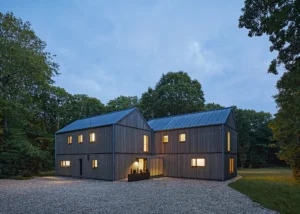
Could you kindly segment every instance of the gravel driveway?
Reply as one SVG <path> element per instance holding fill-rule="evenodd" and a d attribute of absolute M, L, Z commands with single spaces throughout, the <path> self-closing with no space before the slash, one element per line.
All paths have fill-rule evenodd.
<path fill-rule="evenodd" d="M 28 180 L 0 180 L 0 213 L 4 213 L 8 214 L 13 213 L 83 213 L 276 213 L 266 209 L 253 202 L 246 196 L 228 187 L 226 182 L 196 180 L 167 178 L 165 177 L 130 183 L 124 181 L 110 182 L 96 180 L 78 179 L 62 177 L 45 177 Z"/>

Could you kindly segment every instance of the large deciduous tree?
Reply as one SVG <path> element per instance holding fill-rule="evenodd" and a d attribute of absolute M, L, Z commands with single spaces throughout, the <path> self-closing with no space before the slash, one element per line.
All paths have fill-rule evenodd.
<path fill-rule="evenodd" d="M 274 138 L 279 142 L 280 148 L 279 156 L 287 162 L 293 169 L 295 177 L 300 180 L 300 0 L 276 0 L 278 1 L 267 0 L 263 1 L 259 0 L 246 0 L 244 8 L 242 10 L 243 14 L 239 20 L 239 27 L 249 29 L 249 37 L 255 36 L 268 35 L 271 43 L 270 51 L 277 51 L 277 57 L 271 63 L 268 72 L 278 74 L 278 66 L 284 65 L 285 71 L 281 78 L 277 83 L 278 93 L 275 98 L 278 108 L 278 112 L 275 116 L 275 120 L 271 124 L 274 134 Z"/>
<path fill-rule="evenodd" d="M 188 74 L 182 71 L 177 72 L 168 72 L 167 74 L 163 74 L 160 80 L 156 85 L 154 89 L 150 88 L 142 96 L 140 103 L 140 107 L 144 116 L 148 119 L 159 117 L 182 114 L 187 113 L 200 111 L 204 109 L 204 94 L 202 90 L 201 85 L 197 80 L 192 80 Z"/>
<path fill-rule="evenodd" d="M 138 97 L 136 96 L 120 96 L 114 99 L 109 101 L 106 106 L 106 111 L 109 112 L 118 111 L 134 107 L 137 107 L 138 103 Z"/>

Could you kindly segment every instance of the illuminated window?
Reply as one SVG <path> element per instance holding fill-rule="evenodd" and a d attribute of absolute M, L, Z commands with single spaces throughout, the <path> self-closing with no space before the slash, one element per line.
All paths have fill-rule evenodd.
<path fill-rule="evenodd" d="M 64 160 L 66 161 L 61 161 L 61 167 L 70 167 L 70 161 L 68 160 Z"/>
<path fill-rule="evenodd" d="M 230 150 L 230 132 L 227 132 L 227 148 L 229 152 Z"/>
<path fill-rule="evenodd" d="M 148 152 L 148 136 L 146 135 L 144 135 L 144 147 L 143 151 L 146 152 Z"/>
<path fill-rule="evenodd" d="M 229 172 L 232 173 L 234 172 L 234 158 L 230 158 L 229 165 Z"/>
<path fill-rule="evenodd" d="M 78 142 L 79 144 L 83 142 L 83 135 L 78 135 Z"/>
<path fill-rule="evenodd" d="M 185 142 L 186 140 L 186 135 L 184 134 L 180 134 L 179 137 L 179 142 Z"/>
<path fill-rule="evenodd" d="M 90 133 L 90 142 L 95 142 L 96 138 L 95 140 L 95 133 Z"/>
<path fill-rule="evenodd" d="M 191 167 L 205 167 L 205 159 L 203 158 L 195 158 L 191 159 Z"/>
<path fill-rule="evenodd" d="M 163 138 L 163 143 L 168 143 L 168 135 L 164 135 Z"/>
<path fill-rule="evenodd" d="M 68 136 L 68 144 L 72 144 L 72 136 Z"/>
<path fill-rule="evenodd" d="M 98 166 L 98 161 L 96 160 L 92 160 L 92 168 L 97 168 Z"/>

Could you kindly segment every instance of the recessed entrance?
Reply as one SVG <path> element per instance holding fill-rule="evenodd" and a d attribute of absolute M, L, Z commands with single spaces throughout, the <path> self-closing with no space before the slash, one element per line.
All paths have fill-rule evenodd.
<path fill-rule="evenodd" d="M 80 171 L 80 176 L 82 176 L 82 159 L 79 159 L 79 163 Z"/>

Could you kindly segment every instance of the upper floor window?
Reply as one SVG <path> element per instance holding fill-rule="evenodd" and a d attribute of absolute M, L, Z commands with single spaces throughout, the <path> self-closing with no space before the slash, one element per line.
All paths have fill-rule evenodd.
<path fill-rule="evenodd" d="M 92 168 L 97 168 L 98 166 L 98 161 L 96 160 L 92 160 Z"/>
<path fill-rule="evenodd" d="M 83 142 L 83 135 L 78 135 L 78 142 L 79 144 Z"/>
<path fill-rule="evenodd" d="M 179 134 L 179 142 L 185 142 L 186 140 L 186 134 Z"/>
<path fill-rule="evenodd" d="M 68 136 L 68 144 L 72 144 L 72 136 Z"/>
<path fill-rule="evenodd" d="M 68 160 L 63 160 L 65 161 L 61 161 L 61 167 L 70 167 L 70 161 Z"/>
<path fill-rule="evenodd" d="M 230 151 L 230 142 L 231 144 L 230 139 L 230 132 L 227 132 L 227 150 Z"/>
<path fill-rule="evenodd" d="M 205 167 L 205 159 L 203 158 L 195 158 L 191 159 L 191 167 Z"/>
<path fill-rule="evenodd" d="M 90 133 L 90 142 L 95 142 L 96 140 L 96 138 L 95 133 Z"/>
<path fill-rule="evenodd" d="M 146 135 L 144 135 L 144 140 L 143 138 L 144 142 L 143 149 L 144 152 L 148 152 L 148 136 Z"/>
<path fill-rule="evenodd" d="M 163 143 L 168 143 L 168 135 L 164 135 L 163 138 Z"/>
<path fill-rule="evenodd" d="M 230 158 L 229 165 L 229 172 L 232 173 L 234 172 L 234 158 Z"/>

